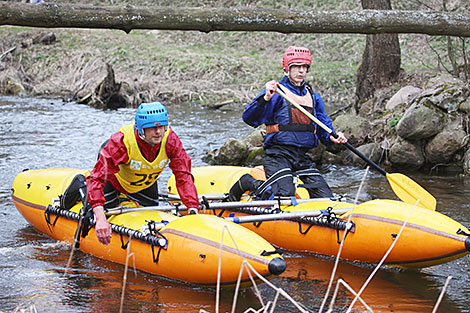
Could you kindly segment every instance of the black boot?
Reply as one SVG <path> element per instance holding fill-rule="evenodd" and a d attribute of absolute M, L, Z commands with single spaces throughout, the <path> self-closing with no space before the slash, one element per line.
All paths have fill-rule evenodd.
<path fill-rule="evenodd" d="M 229 201 L 240 201 L 241 198 L 243 194 L 247 191 L 253 191 L 257 189 L 262 183 L 262 181 L 257 180 L 254 178 L 249 174 L 244 174 L 231 188 L 229 192 Z"/>

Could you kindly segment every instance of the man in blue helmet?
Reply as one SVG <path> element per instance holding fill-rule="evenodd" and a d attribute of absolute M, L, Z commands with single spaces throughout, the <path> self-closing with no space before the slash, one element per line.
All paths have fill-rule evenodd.
<path fill-rule="evenodd" d="M 187 207 L 190 214 L 197 213 L 199 203 L 196 189 L 191 171 L 191 159 L 184 149 L 180 140 L 168 124 L 168 114 L 166 108 L 159 102 L 140 104 L 135 117 L 135 124 L 124 126 L 116 133 L 111 136 L 109 140 L 102 148 L 97 162 L 87 180 L 88 200 L 96 219 L 95 229 L 98 240 L 104 245 L 109 244 L 111 236 L 111 227 L 106 218 L 104 208 L 111 208 L 119 205 L 119 194 L 123 193 L 129 198 L 144 206 L 158 205 L 158 195 L 157 178 L 168 163 L 176 179 L 176 186 L 183 203 Z"/>

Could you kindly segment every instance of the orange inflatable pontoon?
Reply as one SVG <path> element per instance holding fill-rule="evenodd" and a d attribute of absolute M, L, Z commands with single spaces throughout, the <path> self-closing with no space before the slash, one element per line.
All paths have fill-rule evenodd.
<path fill-rule="evenodd" d="M 373 263 L 379 263 L 395 240 L 397 241 L 393 249 L 385 261 L 386 264 L 408 267 L 425 267 L 443 263 L 465 256 L 470 251 L 470 230 L 448 217 L 436 211 L 394 200 L 372 200 L 357 205 L 332 199 L 311 199 L 311 202 L 275 207 L 238 207 L 234 206 L 230 208 L 205 210 L 207 214 L 243 216 L 268 213 L 324 210 L 325 213 L 319 216 L 299 218 L 292 220 L 279 220 L 242 224 L 275 245 L 288 250 L 312 252 L 324 255 L 336 256 L 345 231 L 347 232 L 341 255 L 343 259 Z M 228 166 L 210 166 L 191 169 L 199 195 L 226 194 L 242 175 L 249 173 L 257 179 L 264 179 L 264 172 L 259 168 L 251 168 Z M 174 177 L 171 177 L 168 183 L 168 193 L 175 191 Z M 299 188 L 297 198 L 305 198 L 309 195 L 305 189 Z M 409 216 L 408 222 L 401 235 L 397 240 L 398 233 Z M 342 210 L 342 213 L 333 214 L 335 210 Z M 248 195 L 243 195 L 246 200 L 251 201 Z M 213 207 L 217 208 L 217 203 L 213 202 Z"/>

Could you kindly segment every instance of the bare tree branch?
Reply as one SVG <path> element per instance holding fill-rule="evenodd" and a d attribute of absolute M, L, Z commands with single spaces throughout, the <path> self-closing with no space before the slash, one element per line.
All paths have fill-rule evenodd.
<path fill-rule="evenodd" d="M 470 66 L 468 61 L 468 57 L 466 54 L 466 47 L 465 42 L 466 44 L 466 39 L 464 38 L 459 38 L 461 41 L 462 55 L 464 64 L 463 65 L 464 68 L 463 71 L 465 77 L 465 81 L 468 82 L 469 82 L 470 76 Z"/>
<path fill-rule="evenodd" d="M 449 60 L 452 66 L 452 73 L 454 76 L 458 76 L 459 68 L 458 70 L 458 65 L 456 59 L 456 53 L 455 48 L 452 41 L 452 37 L 448 36 L 446 37 L 447 41 L 447 52 Z"/>
<path fill-rule="evenodd" d="M 9 53 L 14 51 L 14 49 L 15 51 L 17 47 L 15 46 L 11 48 L 6 51 L 0 55 L 0 61 Z"/>
<path fill-rule="evenodd" d="M 432 45 L 428 39 L 429 38 L 426 38 L 426 42 L 427 42 L 429 48 L 434 52 L 438 59 L 438 65 L 442 66 L 446 71 L 447 72 L 452 75 L 452 71 L 449 70 L 445 65 L 439 53 Z"/>

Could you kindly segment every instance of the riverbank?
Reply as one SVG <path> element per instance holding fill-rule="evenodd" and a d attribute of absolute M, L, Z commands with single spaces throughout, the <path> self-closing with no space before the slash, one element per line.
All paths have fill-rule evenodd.
<path fill-rule="evenodd" d="M 310 40 L 302 36 L 259 33 L 252 34 L 219 32 L 209 33 L 152 30 L 144 31 L 132 31 L 129 35 L 121 31 L 105 30 L 58 29 L 33 29 L 14 27 L 1 27 L 1 51 L 17 48 L 2 58 L 0 78 L 0 92 L 4 94 L 16 94 L 34 96 L 58 96 L 68 100 L 78 100 L 94 91 L 106 75 L 106 63 L 114 69 L 116 82 L 121 83 L 138 96 L 141 101 L 161 101 L 165 103 L 194 103 L 209 106 L 219 106 L 225 104 L 245 104 L 262 89 L 266 80 L 282 78 L 281 62 L 282 55 L 288 43 L 308 45 Z M 330 35 L 322 41 L 322 48 L 315 53 L 313 64 L 316 73 L 315 84 L 316 88 L 323 90 L 329 102 L 341 105 L 349 105 L 354 84 L 354 72 L 357 67 L 364 37 L 356 35 L 346 35 L 342 39 L 350 45 L 348 49 L 355 60 L 345 60 L 341 54 L 331 57 L 327 64 L 319 55 L 328 55 L 327 41 L 335 39 Z M 36 40 L 48 33 L 53 33 L 56 41 L 45 43 Z M 247 48 L 240 50 L 240 44 Z"/>
<path fill-rule="evenodd" d="M 265 32 L 213 32 L 205 33 L 190 31 L 134 30 L 127 34 L 120 30 L 72 29 L 49 29 L 2 26 L 0 30 L 0 93 L 47 97 L 61 97 L 67 100 L 84 101 L 100 87 L 108 72 L 108 64 L 113 70 L 116 82 L 121 88 L 133 106 L 143 101 L 160 101 L 166 104 L 177 103 L 194 103 L 217 108 L 229 104 L 247 104 L 263 88 L 265 81 L 282 78 L 281 59 L 287 46 L 296 45 L 309 47 L 312 53 L 312 69 L 309 80 L 314 88 L 324 99 L 328 110 L 347 107 L 353 103 L 357 71 L 361 62 L 366 36 L 362 34 L 285 34 Z M 400 34 L 402 74 L 400 81 L 395 84 L 392 91 L 397 91 L 406 84 L 420 85 L 432 75 L 452 67 L 446 55 L 449 46 L 455 44 L 443 37 L 433 37 L 417 34 Z M 242 7 L 328 11 L 361 10 L 361 6 L 355 1 L 343 1 L 327 0 L 312 4 L 290 0 L 280 2 L 250 1 L 215 1 L 207 3 L 198 0 L 180 1 L 162 0 L 157 5 L 173 7 Z M 151 6 L 156 4 L 151 1 L 115 0 L 110 3 L 90 0 L 78 1 L 57 1 L 71 4 L 107 6 Z M 398 0 L 393 3 L 393 10 L 445 10 L 437 4 L 427 5 Z M 466 14 L 469 9 L 458 2 L 447 4 L 447 10 Z M 459 56 L 457 52 L 453 57 L 455 62 L 459 63 Z"/>
<path fill-rule="evenodd" d="M 358 146 L 365 146 L 363 151 L 375 161 L 385 165 L 427 170 L 458 165 L 466 174 L 470 165 L 470 152 L 468 154 L 466 104 L 461 111 L 438 106 L 442 88 L 426 90 L 426 85 L 432 77 L 446 72 L 446 60 L 443 56 L 445 46 L 443 38 L 420 35 L 400 35 L 402 58 L 402 73 L 399 82 L 378 91 L 371 101 L 363 103 L 360 112 L 350 112 L 353 103 L 357 69 L 361 61 L 366 36 L 353 34 L 284 34 L 261 32 L 210 32 L 142 30 L 126 33 L 115 30 L 63 29 L 45 29 L 2 26 L 0 30 L 0 47 L 2 52 L 0 60 L 0 93 L 36 97 L 52 97 L 89 104 L 101 108 L 116 108 L 122 104 L 135 107 L 141 102 L 160 101 L 166 105 L 179 104 L 193 104 L 213 108 L 220 108 L 226 105 L 245 105 L 262 89 L 267 80 L 282 78 L 281 59 L 286 47 L 290 45 L 308 46 L 312 52 L 312 65 L 308 80 L 323 98 L 336 128 L 347 133 L 351 143 Z M 424 92 L 423 99 L 427 99 L 426 92 L 433 93 L 436 111 L 447 115 L 438 125 L 443 129 L 458 117 L 448 115 L 460 111 L 459 142 L 450 149 L 439 145 L 425 152 L 427 143 L 439 132 L 427 132 L 421 137 L 407 138 L 408 127 L 397 133 L 397 126 L 412 102 L 407 102 L 412 94 L 408 93 L 405 101 L 398 102 L 391 110 L 386 103 L 404 88 L 416 88 Z M 347 163 L 354 158 L 338 149 L 323 149 L 312 155 L 320 163 Z M 118 105 L 106 106 L 96 95 L 109 95 L 114 87 L 120 89 L 120 98 L 113 101 Z M 457 103 L 457 107 L 466 101 L 467 90 L 463 85 L 462 93 L 452 100 L 453 94 L 446 98 Z M 249 159 L 259 160 L 260 145 L 253 155 L 251 150 Z M 334 3 L 325 2 L 319 9 L 330 9 Z M 449 143 L 455 132 L 451 129 L 445 139 Z M 341 9 L 359 9 L 343 3 Z M 209 163 L 213 158 L 215 151 L 209 151 Z M 440 157 L 441 151 L 447 151 L 444 158 Z M 398 139 L 410 139 L 404 143 Z M 286 7 L 294 4 L 287 1 Z M 237 163 L 230 160 L 223 163 Z M 244 155 L 240 160 L 248 160 Z"/>
<path fill-rule="evenodd" d="M 285 34 L 262 32 L 212 32 L 141 30 L 133 31 L 128 34 L 117 30 L 63 29 L 46 29 L 2 26 L 0 30 L 0 47 L 3 54 L 0 63 L 0 94 L 61 97 L 67 100 L 80 101 L 94 92 L 107 75 L 107 64 L 114 70 L 115 81 L 130 95 L 132 105 L 144 101 L 160 101 L 166 104 L 177 103 L 194 103 L 212 107 L 218 107 L 229 104 L 247 104 L 263 88 L 265 81 L 273 79 L 277 80 L 282 77 L 281 60 L 287 45 L 300 45 L 309 47 L 312 52 L 312 70 L 309 79 L 313 86 L 323 97 L 328 107 L 333 109 L 347 107 L 353 104 L 357 70 L 360 64 L 365 43 L 365 36 L 358 34 Z M 426 43 L 427 35 L 402 35 L 401 39 L 403 74 L 402 81 L 421 81 L 435 73 L 434 65 L 438 57 Z"/>

